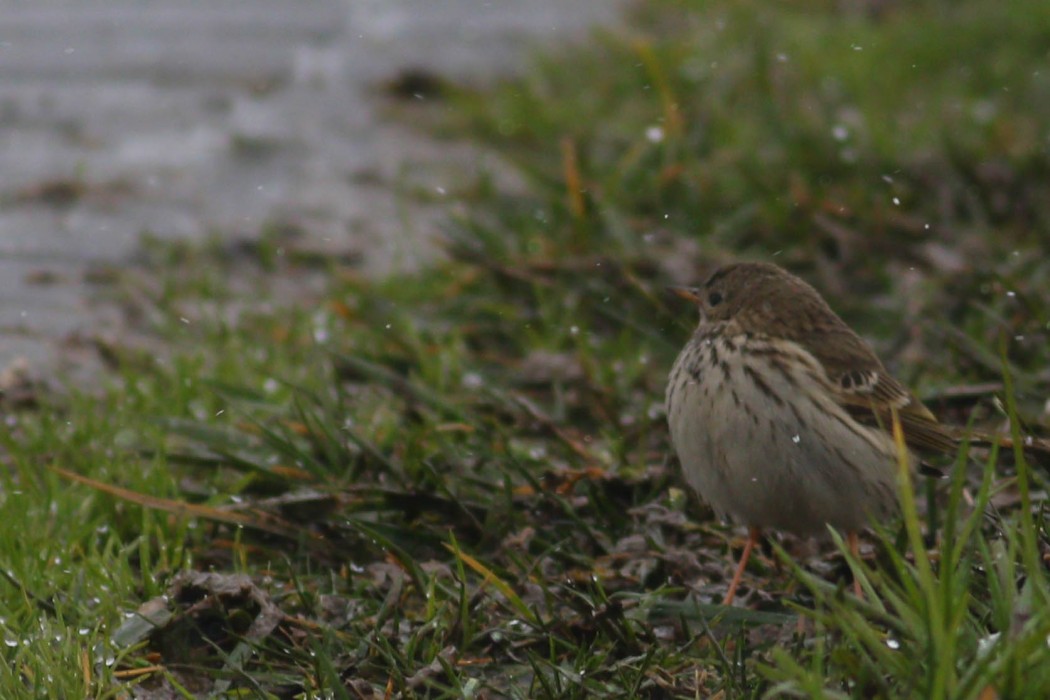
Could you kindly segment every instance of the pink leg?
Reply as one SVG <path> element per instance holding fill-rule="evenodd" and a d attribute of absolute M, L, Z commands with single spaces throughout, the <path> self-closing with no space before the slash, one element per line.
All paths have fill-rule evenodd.
<path fill-rule="evenodd" d="M 728 590 L 722 604 L 727 606 L 731 605 L 734 599 L 736 591 L 741 581 L 745 569 L 753 548 L 760 538 L 760 529 L 756 527 L 750 527 L 746 544 L 736 568 Z"/>

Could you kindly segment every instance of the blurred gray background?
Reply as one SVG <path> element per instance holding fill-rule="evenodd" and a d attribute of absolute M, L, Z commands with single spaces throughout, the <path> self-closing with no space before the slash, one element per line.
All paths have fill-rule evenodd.
<path fill-rule="evenodd" d="M 413 187 L 432 188 L 438 198 L 480 158 L 472 149 L 434 142 L 385 116 L 380 87 L 408 71 L 426 71 L 454 81 L 491 79 L 524 68 L 530 51 L 582 35 L 591 25 L 614 22 L 623 6 L 618 0 L 217 0 L 206 2 L 149 0 L 0 0 L 0 374 L 14 366 L 66 370 L 79 361 L 71 351 L 99 332 L 120 333 L 120 311 L 97 301 L 98 282 L 133 258 L 143 232 L 160 239 L 199 239 L 205 236 L 256 237 L 267 223 L 291 223 L 322 250 L 362 256 L 363 269 L 373 274 L 412 267 L 429 255 L 436 214 L 423 210 L 405 212 L 394 191 L 400 178 L 411 177 Z"/>

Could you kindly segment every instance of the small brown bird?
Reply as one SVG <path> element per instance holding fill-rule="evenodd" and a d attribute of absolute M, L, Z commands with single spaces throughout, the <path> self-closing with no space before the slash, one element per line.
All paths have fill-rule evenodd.
<path fill-rule="evenodd" d="M 700 324 L 671 369 L 665 398 L 671 437 L 687 481 L 718 514 L 750 527 L 749 537 L 723 603 L 731 605 L 751 552 L 764 527 L 805 535 L 822 533 L 828 524 L 847 532 L 850 548 L 856 555 L 856 532 L 873 519 L 888 516 L 897 509 L 897 451 L 890 432 L 895 412 L 910 449 L 954 452 L 958 445 L 925 406 L 889 374 L 868 345 L 838 317 L 813 287 L 772 263 L 741 263 L 721 267 L 700 288 L 675 288 L 676 293 L 698 304 Z"/>

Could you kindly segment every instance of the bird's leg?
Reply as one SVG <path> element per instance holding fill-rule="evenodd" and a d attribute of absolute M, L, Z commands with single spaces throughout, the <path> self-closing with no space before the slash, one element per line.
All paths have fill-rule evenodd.
<path fill-rule="evenodd" d="M 851 554 L 859 565 L 860 561 L 858 534 L 854 531 L 847 532 L 847 542 L 849 550 Z M 854 580 L 853 585 L 855 594 L 859 599 L 863 600 L 865 596 L 858 577 L 854 573 Z"/>
<path fill-rule="evenodd" d="M 755 527 L 750 527 L 747 541 L 736 568 L 728 590 L 722 604 L 727 606 L 731 605 L 734 599 L 736 590 L 738 588 L 751 553 L 755 545 L 759 540 L 761 533 L 759 528 Z"/>

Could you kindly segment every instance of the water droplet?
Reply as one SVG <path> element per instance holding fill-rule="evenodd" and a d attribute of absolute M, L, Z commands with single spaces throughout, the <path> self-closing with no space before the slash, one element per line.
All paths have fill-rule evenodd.
<path fill-rule="evenodd" d="M 893 204 L 897 206 L 901 205 L 900 204 L 900 201 L 898 197 L 893 197 L 892 200 Z"/>
<path fill-rule="evenodd" d="M 647 128 L 645 132 L 646 139 L 652 143 L 660 143 L 664 141 L 665 133 L 662 127 L 653 125 Z"/>
<path fill-rule="evenodd" d="M 792 437 L 792 441 L 796 444 L 800 444 L 801 440 L 801 436 L 797 434 Z"/>
<path fill-rule="evenodd" d="M 900 643 L 897 639 L 890 638 L 886 640 L 886 646 L 892 650 L 896 650 L 900 649 Z"/>
<path fill-rule="evenodd" d="M 977 651 L 978 657 L 986 655 L 994 646 L 1000 637 L 1000 633 L 996 632 L 986 636 L 977 640 Z"/>

